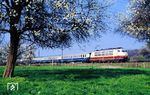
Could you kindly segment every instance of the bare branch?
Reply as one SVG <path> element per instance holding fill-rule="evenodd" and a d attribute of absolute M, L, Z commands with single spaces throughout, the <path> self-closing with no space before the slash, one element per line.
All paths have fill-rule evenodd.
<path fill-rule="evenodd" d="M 0 29 L 0 33 L 6 33 L 11 32 L 7 29 Z"/>

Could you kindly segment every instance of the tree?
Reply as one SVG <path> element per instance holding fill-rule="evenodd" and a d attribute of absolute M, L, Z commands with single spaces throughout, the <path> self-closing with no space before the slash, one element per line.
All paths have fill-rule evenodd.
<path fill-rule="evenodd" d="M 35 56 L 35 52 L 36 48 L 34 45 L 30 44 L 30 45 L 23 46 L 19 49 L 18 58 L 19 56 L 18 60 L 19 59 L 18 61 L 22 63 L 28 65 L 26 64 L 31 64 L 32 60 Z"/>
<path fill-rule="evenodd" d="M 130 14 L 128 14 L 122 18 L 120 20 L 121 23 L 119 27 L 119 31 L 120 31 L 131 36 L 136 38 L 140 40 L 140 41 L 144 41 L 148 43 L 149 45 L 150 41 L 150 13 L 149 15 L 150 11 L 150 0 L 130 0 L 130 4 L 128 12 Z"/>
<path fill-rule="evenodd" d="M 61 46 L 62 43 L 66 48 L 68 46 L 75 40 L 79 42 L 85 41 L 86 39 L 87 38 L 94 34 L 100 34 L 104 29 L 104 25 L 103 20 L 104 16 L 104 12 L 107 6 L 99 1 L 97 0 L 2 0 L 2 2 L 0 2 L 0 34 L 6 34 L 6 33 L 10 34 L 10 45 L 8 57 L 5 71 L 4 72 L 3 77 L 12 77 L 14 71 L 15 65 L 17 58 L 17 54 L 20 42 L 31 42 L 37 45 L 42 47 L 53 48 L 57 48 Z"/>
<path fill-rule="evenodd" d="M 149 55 L 150 51 L 146 48 L 142 48 L 140 51 L 140 55 L 145 56 Z"/>
<path fill-rule="evenodd" d="M 27 65 L 32 59 L 35 55 L 34 54 L 35 49 L 36 50 L 35 46 L 31 44 L 27 44 L 25 45 L 23 44 L 20 46 L 19 47 L 17 55 L 17 59 L 18 57 L 17 63 L 22 63 L 23 61 L 23 64 L 26 60 L 27 64 L 26 62 Z M 0 64 L 4 65 L 5 64 L 6 64 L 7 57 L 9 53 L 9 45 L 7 42 L 6 44 L 2 44 L 0 47 Z"/>
<path fill-rule="evenodd" d="M 3 65 L 5 62 L 5 54 L 3 50 L 4 49 L 0 47 L 0 65 Z"/>
<path fill-rule="evenodd" d="M 1 64 L 4 64 L 2 65 L 6 64 L 6 61 L 8 54 L 9 45 L 7 44 L 5 44 L 1 43 L 0 48 L 0 58 Z"/>

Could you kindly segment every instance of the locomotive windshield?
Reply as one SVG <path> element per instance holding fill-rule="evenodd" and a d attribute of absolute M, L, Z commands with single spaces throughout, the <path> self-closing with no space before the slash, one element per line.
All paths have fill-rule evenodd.
<path fill-rule="evenodd" d="M 127 50 L 122 50 L 122 52 L 127 52 Z"/>

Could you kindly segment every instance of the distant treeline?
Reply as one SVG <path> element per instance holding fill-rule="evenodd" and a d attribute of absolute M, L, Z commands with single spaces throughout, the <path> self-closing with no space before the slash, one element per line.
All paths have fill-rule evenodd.
<path fill-rule="evenodd" d="M 149 62 L 150 60 L 150 49 L 146 48 L 141 48 L 143 49 L 138 49 L 130 50 L 126 51 L 128 52 L 129 60 L 129 61 L 134 62 Z"/>

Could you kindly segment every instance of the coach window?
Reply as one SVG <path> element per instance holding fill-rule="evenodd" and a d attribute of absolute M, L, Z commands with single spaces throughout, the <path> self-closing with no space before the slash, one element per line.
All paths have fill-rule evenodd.
<path fill-rule="evenodd" d="M 105 52 L 102 52 L 102 56 L 106 55 L 105 54 Z"/>
<path fill-rule="evenodd" d="M 102 56 L 104 56 L 104 53 L 102 53 Z"/>
<path fill-rule="evenodd" d="M 95 52 L 95 56 L 99 56 L 100 52 Z"/>
<path fill-rule="evenodd" d="M 107 50 L 106 55 L 109 55 L 109 52 Z"/>
<path fill-rule="evenodd" d="M 113 51 L 109 51 L 109 54 L 112 55 L 113 53 Z"/>
<path fill-rule="evenodd" d="M 97 56 L 97 53 L 95 51 L 95 56 Z"/>
<path fill-rule="evenodd" d="M 120 52 L 120 50 L 117 51 Z"/>
<path fill-rule="evenodd" d="M 100 52 L 99 53 L 98 51 L 97 56 L 100 56 Z"/>
<path fill-rule="evenodd" d="M 113 53 L 113 51 L 109 51 L 109 54 L 112 55 Z"/>

